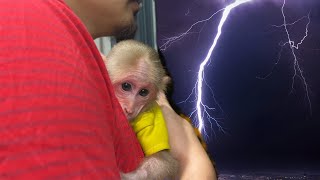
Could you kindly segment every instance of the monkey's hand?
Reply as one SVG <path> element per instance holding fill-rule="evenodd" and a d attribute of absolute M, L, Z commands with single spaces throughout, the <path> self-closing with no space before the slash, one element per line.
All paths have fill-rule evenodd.
<path fill-rule="evenodd" d="M 173 179 L 176 175 L 177 177 L 179 167 L 178 166 L 178 162 L 170 155 L 169 151 L 164 150 L 156 153 L 145 158 L 141 165 L 134 171 L 127 173 L 121 173 L 121 179 L 124 180 L 162 180 L 166 178 L 171 178 Z"/>

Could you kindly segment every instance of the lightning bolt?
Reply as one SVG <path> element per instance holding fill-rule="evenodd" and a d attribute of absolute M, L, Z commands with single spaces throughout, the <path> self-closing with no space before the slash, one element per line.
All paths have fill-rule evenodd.
<path fill-rule="evenodd" d="M 228 17 L 231 11 L 231 10 L 240 5 L 252 1 L 250 0 L 236 0 L 235 2 L 229 5 L 225 8 L 224 9 L 223 14 L 219 23 L 217 33 L 209 50 L 206 57 L 205 58 L 200 65 L 198 73 L 197 90 L 197 100 L 196 105 L 198 121 L 198 127 L 200 132 L 203 132 L 204 128 L 203 113 L 207 113 L 207 110 L 205 110 L 209 107 L 202 103 L 202 90 L 204 74 L 204 68 L 207 64 L 211 56 L 213 51 L 216 46 L 221 34 L 222 34 L 222 28 Z M 202 112 L 202 108 L 204 109 Z M 211 116 L 208 114 L 207 114 L 207 115 Z"/>
<path fill-rule="evenodd" d="M 213 90 L 208 86 L 204 78 L 205 78 L 204 70 L 209 61 L 221 35 L 223 26 L 232 10 L 242 4 L 249 2 L 253 0 L 236 0 L 224 8 L 217 11 L 208 18 L 197 22 L 191 25 L 189 29 L 180 35 L 165 39 L 167 41 L 159 48 L 164 51 L 169 47 L 175 42 L 180 40 L 190 33 L 193 28 L 200 23 L 205 22 L 209 20 L 218 13 L 223 11 L 223 13 L 218 26 L 217 33 L 215 37 L 205 58 L 200 65 L 197 77 L 197 82 L 191 93 L 188 97 L 184 102 L 188 100 L 195 91 L 196 93 L 196 109 L 192 112 L 190 116 L 197 112 L 197 125 L 200 132 L 206 134 L 204 126 L 204 122 L 203 118 L 205 116 L 211 120 L 215 121 L 217 126 L 221 131 L 225 132 L 218 120 L 210 115 L 209 111 L 214 109 L 204 104 L 202 98 L 202 90 L 204 82 L 209 88 L 213 95 Z M 302 70 L 300 67 L 298 59 L 296 55 L 296 51 L 303 42 L 308 36 L 308 27 L 310 23 L 310 12 L 308 16 L 305 16 L 292 23 L 287 23 L 286 18 L 284 11 L 286 0 L 283 0 L 283 3 L 281 9 L 283 20 L 283 24 L 275 27 L 284 27 L 287 37 L 287 42 L 281 44 L 281 50 L 278 57 L 278 61 L 274 64 L 277 65 L 281 57 L 282 49 L 285 45 L 289 45 L 292 55 L 294 59 L 294 74 L 292 78 L 292 83 L 291 87 L 293 92 L 295 80 L 297 77 L 302 80 L 306 95 L 309 105 L 311 111 L 311 102 L 309 97 L 308 86 Z M 303 38 L 297 43 L 296 43 L 291 39 L 288 27 L 289 26 L 293 25 L 304 18 L 308 18 L 308 22 L 305 29 L 305 34 Z M 271 73 L 265 77 L 266 79 Z M 208 122 L 211 123 L 211 121 Z"/>
<path fill-rule="evenodd" d="M 285 29 L 288 41 L 284 44 L 289 44 L 294 60 L 294 74 L 292 78 L 292 83 L 291 87 L 293 92 L 294 86 L 293 88 L 295 81 L 296 77 L 298 77 L 302 80 L 304 87 L 306 95 L 307 100 L 309 105 L 309 108 L 312 115 L 312 110 L 310 98 L 309 96 L 308 85 L 304 76 L 303 73 L 302 69 L 300 67 L 299 62 L 297 58 L 295 50 L 299 49 L 299 44 L 300 46 L 308 35 L 308 29 L 310 22 L 310 12 L 308 15 L 308 22 L 306 26 L 305 33 L 304 37 L 299 41 L 301 42 L 296 43 L 291 39 L 289 31 L 287 26 L 291 24 L 287 24 L 286 17 L 284 12 L 284 8 L 286 3 L 286 0 L 284 0 L 283 3 L 281 10 L 283 18 L 283 25 Z"/>
<path fill-rule="evenodd" d="M 272 69 L 270 73 L 263 77 L 256 77 L 259 79 L 266 79 L 272 74 L 273 70 L 278 64 L 281 58 L 281 56 L 283 49 L 286 45 L 289 45 L 291 53 L 293 57 L 293 65 L 294 73 L 292 77 L 291 90 L 290 94 L 291 93 L 293 93 L 294 89 L 295 80 L 296 78 L 300 78 L 302 82 L 305 93 L 305 95 L 307 102 L 309 106 L 310 113 L 312 114 L 312 106 L 311 101 L 309 95 L 309 90 L 308 85 L 306 81 L 306 79 L 303 74 L 303 70 L 301 68 L 296 54 L 296 50 L 298 50 L 300 45 L 304 42 L 308 35 L 308 30 L 310 22 L 310 11 L 307 16 L 304 16 L 295 21 L 291 23 L 287 23 L 286 17 L 284 12 L 284 8 L 286 4 L 286 0 L 283 0 L 281 11 L 283 19 L 283 24 L 281 25 L 272 25 L 275 27 L 280 28 L 284 28 L 285 32 L 286 32 L 287 40 L 285 43 L 280 43 L 281 48 L 278 54 L 278 58 Z M 305 33 L 298 43 L 292 40 L 292 39 L 289 32 L 288 26 L 292 26 L 301 21 L 305 19 L 309 20 L 308 21 L 305 27 Z"/>
<path fill-rule="evenodd" d="M 197 97 L 196 100 L 196 108 L 190 115 L 191 117 L 195 113 L 197 113 L 197 122 L 198 122 L 197 126 L 199 130 L 202 134 L 206 134 L 204 127 L 204 122 L 203 117 L 206 116 L 209 120 L 213 120 L 221 132 L 225 132 L 223 128 L 220 124 L 218 120 L 210 115 L 209 111 L 216 109 L 208 106 L 202 102 L 202 89 L 204 80 L 204 69 L 209 61 L 214 49 L 216 46 L 221 34 L 222 34 L 222 30 L 223 26 L 227 19 L 231 11 L 236 7 L 242 4 L 252 1 L 253 0 L 236 0 L 236 1 L 221 9 L 212 14 L 209 18 L 202 20 L 198 21 L 190 26 L 185 32 L 173 37 L 168 38 L 164 39 L 165 43 L 160 46 L 160 50 L 164 51 L 168 48 L 174 43 L 182 39 L 187 35 L 192 33 L 194 33 L 190 31 L 197 25 L 204 22 L 208 21 L 217 14 L 223 11 L 222 16 L 218 25 L 218 29 L 217 33 L 209 50 L 205 58 L 200 65 L 198 73 L 198 76 L 196 84 L 191 93 L 185 101 L 179 103 L 186 102 L 196 90 Z M 213 95 L 213 90 L 206 84 L 209 88 Z M 212 125 L 211 121 L 208 122 Z M 222 108 L 219 106 L 220 110 Z M 214 99 L 214 94 L 213 97 Z M 214 100 L 216 103 L 215 99 Z"/>
<path fill-rule="evenodd" d="M 165 43 L 160 46 L 160 50 L 163 51 L 164 51 L 168 48 L 174 43 L 182 39 L 187 35 L 194 33 L 195 32 L 191 32 L 192 29 L 197 25 L 205 22 L 208 21 L 217 14 L 224 10 L 226 8 L 222 8 L 224 9 L 221 9 L 217 11 L 208 18 L 203 20 L 198 21 L 190 26 L 190 28 L 183 33 L 180 34 L 176 36 L 164 39 L 165 41 Z"/>

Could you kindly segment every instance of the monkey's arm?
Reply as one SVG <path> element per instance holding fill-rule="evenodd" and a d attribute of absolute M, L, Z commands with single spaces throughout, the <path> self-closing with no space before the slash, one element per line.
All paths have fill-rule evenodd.
<path fill-rule="evenodd" d="M 150 156 L 145 158 L 141 165 L 134 171 L 129 173 L 122 173 L 121 175 L 121 179 L 124 180 L 162 180 L 168 178 L 173 179 L 178 173 L 178 162 L 170 155 L 169 151 L 165 150 L 156 153 Z"/>

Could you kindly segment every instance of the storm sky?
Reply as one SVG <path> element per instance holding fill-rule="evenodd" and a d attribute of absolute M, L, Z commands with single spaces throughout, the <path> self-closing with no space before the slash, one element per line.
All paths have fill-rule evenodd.
<path fill-rule="evenodd" d="M 312 109 L 310 109 L 302 81 L 297 77 L 292 89 L 294 70 L 294 60 L 288 45 L 283 47 L 279 63 L 275 66 L 281 50 L 280 43 L 288 41 L 284 27 L 276 27 L 272 25 L 283 25 L 281 10 L 282 0 L 274 1 L 255 0 L 251 2 L 240 6 L 233 10 L 224 26 L 222 34 L 211 58 L 211 62 L 205 69 L 207 83 L 212 89 L 216 102 L 215 104 L 209 89 L 204 90 L 205 103 L 217 109 L 211 113 L 218 119 L 227 133 L 222 133 L 217 127 L 208 123 L 208 138 L 210 153 L 214 158 L 217 164 L 218 170 L 224 171 L 233 170 L 311 170 L 320 172 L 320 11 L 320 1 L 310 0 L 288 0 L 284 10 L 289 24 L 310 13 L 310 22 L 308 32 L 308 36 L 296 52 L 300 66 L 308 84 L 308 91 L 311 102 Z M 175 103 L 181 102 L 188 97 L 195 85 L 200 62 L 204 59 L 211 43 L 215 36 L 218 24 L 222 14 L 221 12 L 205 23 L 198 24 L 189 34 L 162 52 L 168 69 L 173 79 L 174 85 L 172 97 Z M 186 31 L 195 22 L 209 17 L 215 12 L 225 6 L 224 2 L 232 2 L 219 0 L 185 0 L 165 1 L 156 1 L 157 19 L 157 35 L 159 48 L 164 42 L 166 38 L 175 36 Z M 288 28 L 293 40 L 298 41 L 305 35 L 305 28 L 309 19 L 305 18 Z M 188 102 L 178 104 L 179 108 L 186 114 L 190 114 L 195 106 L 193 95 Z M 258 79 L 270 73 L 267 79 Z"/>

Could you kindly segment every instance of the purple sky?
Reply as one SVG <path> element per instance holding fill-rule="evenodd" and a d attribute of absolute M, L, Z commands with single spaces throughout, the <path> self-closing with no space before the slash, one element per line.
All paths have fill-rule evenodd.
<path fill-rule="evenodd" d="M 320 16 L 320 1 L 288 1 L 285 10 L 288 22 L 292 22 L 310 13 L 311 22 L 309 28 L 309 35 L 296 53 L 309 86 L 309 90 L 312 107 L 312 116 L 310 112 L 301 81 L 296 79 L 293 93 L 290 93 L 293 73 L 293 60 L 288 47 L 284 48 L 279 63 L 274 69 L 272 75 L 266 80 L 257 79 L 256 76 L 262 76 L 271 72 L 280 50 L 279 42 L 286 41 L 286 34 L 283 28 L 276 28 L 271 25 L 282 25 L 281 3 L 273 3 L 260 0 L 243 5 L 232 11 L 224 27 L 224 31 L 214 52 L 210 65 L 206 67 L 206 80 L 214 92 L 215 98 L 223 110 L 217 110 L 212 114 L 218 117 L 228 134 L 221 133 L 216 126 L 212 126 L 217 135 L 209 131 L 209 141 L 210 151 L 217 163 L 219 170 L 244 169 L 287 169 L 291 168 L 300 170 L 313 168 L 320 171 L 320 144 L 319 140 L 320 136 Z M 196 27 L 188 36 L 176 43 L 163 52 L 167 66 L 173 78 L 174 83 L 173 100 L 177 103 L 187 98 L 195 84 L 200 60 L 203 60 L 214 37 L 221 14 L 221 12 L 211 20 Z M 158 45 L 162 46 L 165 38 L 175 36 L 185 31 L 195 22 L 208 17 L 223 6 L 222 2 L 206 0 L 202 1 L 177 0 L 173 1 L 157 1 L 157 15 Z M 289 29 L 295 39 L 303 38 L 306 18 Z M 187 114 L 191 113 L 195 102 L 178 104 L 179 108 Z M 219 107 L 213 101 L 208 89 L 205 93 L 206 101 L 210 106 Z"/>

